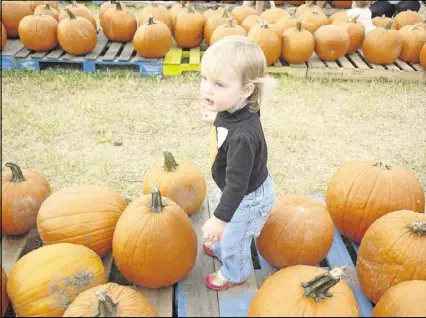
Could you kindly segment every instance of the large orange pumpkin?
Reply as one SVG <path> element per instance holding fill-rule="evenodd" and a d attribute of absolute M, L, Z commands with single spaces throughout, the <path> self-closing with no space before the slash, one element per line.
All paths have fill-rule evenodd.
<path fill-rule="evenodd" d="M 7 34 L 6 30 L 3 25 L 2 23 L 1 25 L 1 49 L 3 50 L 7 42 Z"/>
<path fill-rule="evenodd" d="M 163 22 L 157 23 L 152 16 L 146 24 L 140 26 L 136 32 L 133 39 L 133 45 L 138 54 L 144 57 L 151 58 L 156 58 L 160 57 L 165 56 L 170 49 L 172 45 L 172 35 L 170 29 Z"/>
<path fill-rule="evenodd" d="M 282 268 L 295 265 L 309 265 L 316 266 L 327 254 L 330 249 L 333 242 L 334 229 L 333 222 L 327 210 L 324 206 L 321 201 L 313 199 L 303 195 L 283 195 L 278 199 L 276 204 L 262 229 L 260 236 L 256 239 L 256 245 L 263 258 L 276 268 Z"/>
<path fill-rule="evenodd" d="M 183 9 L 176 18 L 174 32 L 174 37 L 176 42 L 179 47 L 184 48 L 192 48 L 200 45 L 203 39 L 205 21 L 205 17 L 201 14 L 197 12 L 190 6 Z"/>
<path fill-rule="evenodd" d="M 171 32 L 173 32 L 173 17 L 167 9 L 167 8 L 161 5 L 156 4 L 153 2 L 152 4 L 145 7 L 144 8 L 141 13 L 140 18 L 140 24 L 144 24 L 148 23 L 150 17 L 152 16 L 156 21 L 160 21 L 167 25 Z"/>
<path fill-rule="evenodd" d="M 386 15 L 381 15 L 383 16 L 378 16 L 372 19 L 373 24 L 377 27 L 387 28 L 386 27 L 390 22 L 392 22 L 391 27 L 392 29 L 397 30 L 397 26 L 393 19 L 385 16 Z"/>
<path fill-rule="evenodd" d="M 359 244 L 362 238 L 367 230 L 375 220 L 388 213 L 403 209 L 408 209 L 419 212 L 423 212 L 425 205 L 424 195 L 422 186 L 415 176 L 409 171 L 396 165 L 388 165 L 380 162 L 368 161 L 352 161 L 341 167 L 333 176 L 328 185 L 326 196 L 327 207 L 337 229 L 344 235 Z"/>
<path fill-rule="evenodd" d="M 54 48 L 58 45 L 57 34 L 58 21 L 52 16 L 39 13 L 34 15 L 24 17 L 20 22 L 18 30 L 20 39 L 23 44 L 30 49 L 34 51 L 46 51 L 50 50 Z"/>
<path fill-rule="evenodd" d="M 143 194 L 149 194 L 152 192 L 153 186 L 157 186 L 163 195 L 177 203 L 189 216 L 199 210 L 205 199 L 206 195 L 206 180 L 199 167 L 190 162 L 177 163 L 171 152 L 164 152 L 164 166 L 159 164 L 154 166 L 148 170 L 144 178 L 143 185 Z"/>
<path fill-rule="evenodd" d="M 45 5 L 46 2 L 52 7 L 56 9 L 59 9 L 59 6 L 58 1 L 47 1 L 39 0 L 37 1 L 29 1 L 30 3 L 31 10 L 35 11 L 36 8 L 41 5 Z"/>
<path fill-rule="evenodd" d="M 73 1 L 71 5 L 68 6 L 64 9 L 60 10 L 59 15 L 59 21 L 64 20 L 62 19 L 67 19 L 69 16 L 65 9 L 67 9 L 71 11 L 76 17 L 81 17 L 87 19 L 94 27 L 96 31 L 97 29 L 97 23 L 90 10 L 85 5 L 81 4 L 77 4 L 77 2 Z"/>
<path fill-rule="evenodd" d="M 301 21 L 299 21 L 296 28 L 290 28 L 285 30 L 283 34 L 283 39 L 282 56 L 287 62 L 297 64 L 305 63 L 311 57 L 315 47 L 315 42 L 314 37 L 311 32 L 306 30 L 302 29 L 302 25 Z"/>
<path fill-rule="evenodd" d="M 302 21 L 302 27 L 307 30 L 314 34 L 321 26 L 330 24 L 329 23 L 328 18 L 321 12 L 315 11 L 311 11 L 304 14 L 300 15 L 299 19 Z"/>
<path fill-rule="evenodd" d="M 132 40 L 136 32 L 137 28 L 137 22 L 136 18 L 133 13 L 129 10 L 122 7 L 120 2 L 117 2 L 115 7 L 110 8 L 104 13 L 103 18 L 103 30 L 105 35 L 109 40 L 117 42 L 127 42 Z"/>
<path fill-rule="evenodd" d="M 426 70 L 426 43 L 425 43 L 422 48 L 420 52 L 419 60 L 420 64 L 423 68 L 424 69 Z"/>
<path fill-rule="evenodd" d="M 126 207 L 126 203 L 124 199 L 112 189 L 99 186 L 89 185 L 87 186 L 75 186 L 62 189 L 52 194 L 41 206 L 37 219 L 37 226 L 39 234 L 45 245 L 55 244 L 61 242 L 78 244 L 83 245 L 91 249 L 102 257 L 108 253 L 112 247 L 112 240 L 115 226 L 121 214 Z"/>
<path fill-rule="evenodd" d="M 240 24 L 244 21 L 245 18 L 252 15 L 257 15 L 257 13 L 255 9 L 251 7 L 236 6 L 232 11 L 232 16 L 235 17 L 235 18 L 239 25 Z"/>
<path fill-rule="evenodd" d="M 401 34 L 402 40 L 402 48 L 401 53 L 399 57 L 400 60 L 411 63 L 418 63 L 421 49 L 426 42 L 426 31 L 419 27 L 414 25 L 406 25 L 397 31 Z"/>
<path fill-rule="evenodd" d="M 329 61 L 334 61 L 339 58 L 345 55 L 349 47 L 349 37 L 348 33 L 345 29 L 340 26 L 336 25 L 322 25 L 315 33 L 315 52 L 322 60 Z"/>
<path fill-rule="evenodd" d="M 273 2 L 272 4 L 271 2 L 272 8 L 264 10 L 260 16 L 262 20 L 266 20 L 269 24 L 274 24 L 284 17 L 288 17 L 289 15 L 285 9 L 281 8 L 276 8 Z"/>
<path fill-rule="evenodd" d="M 265 21 L 260 24 L 253 26 L 248 33 L 248 38 L 258 44 L 262 50 L 266 58 L 267 65 L 271 65 L 278 60 L 281 54 L 282 45 L 281 40 L 274 30 L 269 27 L 268 23 Z"/>
<path fill-rule="evenodd" d="M 55 8 L 51 6 L 50 5 L 47 1 L 46 4 L 37 6 L 34 11 L 34 15 L 35 14 L 41 13 L 45 15 L 50 15 L 58 21 L 59 19 L 59 11 Z"/>
<path fill-rule="evenodd" d="M 411 280 L 398 283 L 387 290 L 380 299 L 375 306 L 371 317 L 424 317 L 426 313 L 426 280 Z"/>
<path fill-rule="evenodd" d="M 7 294 L 7 276 L 4 270 L 3 271 L 3 267 L 1 267 L 1 307 L 0 309 L 1 317 L 3 317 L 7 309 L 7 308 L 9 301 Z"/>
<path fill-rule="evenodd" d="M 197 252 L 197 237 L 191 221 L 185 212 L 174 202 L 166 197 L 161 197 L 160 191 L 154 187 L 152 194 L 142 196 L 131 203 L 123 213 L 117 224 L 113 240 L 113 253 L 114 259 L 121 273 L 129 280 L 139 285 L 149 288 L 156 288 L 172 285 L 186 277 L 195 264 Z"/>
<path fill-rule="evenodd" d="M 212 44 L 221 39 L 228 36 L 239 35 L 243 36 L 247 36 L 247 32 L 242 26 L 234 24 L 232 19 L 229 19 L 228 24 L 226 25 L 221 25 L 216 28 L 211 37 L 210 42 Z"/>
<path fill-rule="evenodd" d="M 330 271 L 328 271 L 322 268 L 304 265 L 297 265 L 282 269 L 271 276 L 267 279 L 255 295 L 249 308 L 248 317 L 359 317 L 359 309 L 355 298 L 349 286 L 341 278 L 343 274 L 342 268 L 337 267 Z"/>
<path fill-rule="evenodd" d="M 29 170 L 21 170 L 18 165 L 11 163 L 5 163 L 6 167 L 10 168 L 12 171 L 6 171 L 2 173 L 2 218 L 1 216 L 2 225 L 1 229 L 3 234 L 12 235 L 20 235 L 28 232 L 32 229 L 36 227 L 36 219 L 41 205 L 51 193 L 51 189 L 47 180 L 37 172 Z"/>
<path fill-rule="evenodd" d="M 298 17 L 302 15 L 303 14 L 314 11 L 321 12 L 323 12 L 321 8 L 313 3 L 315 2 L 313 1 L 307 1 L 306 3 L 301 5 L 297 8 L 295 12 L 295 16 Z"/>
<path fill-rule="evenodd" d="M 1 9 L 1 21 L 5 28 L 7 32 L 7 36 L 10 38 L 18 38 L 18 29 L 20 21 L 26 16 L 34 14 L 31 8 L 29 1 L 1 1 L 2 8 Z"/>
<path fill-rule="evenodd" d="M 101 258 L 94 252 L 84 246 L 66 243 L 58 243 L 36 249 L 19 259 L 10 272 L 7 285 L 7 292 L 17 317 L 61 317 L 67 308 L 80 293 L 95 286 L 106 283 L 105 270 Z"/>
<path fill-rule="evenodd" d="M 347 22 L 334 22 L 344 28 L 347 32 L 349 36 L 349 46 L 346 54 L 351 54 L 358 50 L 361 47 L 365 37 L 365 27 L 361 23 L 357 23 L 358 15 L 353 18 L 349 20 L 351 21 Z"/>
<path fill-rule="evenodd" d="M 399 12 L 395 17 L 395 23 L 397 27 L 398 30 L 407 25 L 414 25 L 423 21 L 423 19 L 422 15 L 415 11 L 407 10 L 405 11 Z"/>
<path fill-rule="evenodd" d="M 109 283 L 97 286 L 89 289 L 81 293 L 77 297 L 64 313 L 63 317 L 92 317 L 95 313 L 100 317 L 157 317 L 159 316 L 157 312 L 144 295 L 139 291 L 129 286 L 122 286 L 115 283 Z"/>
<path fill-rule="evenodd" d="M 226 8 L 223 14 L 217 14 L 213 15 L 207 19 L 205 24 L 204 31 L 204 38 L 207 44 L 210 45 L 210 39 L 214 31 L 218 26 L 223 25 L 227 25 L 229 20 L 230 19 L 234 20 L 235 25 L 236 24 L 238 23 L 236 19 L 230 15 L 227 8 Z"/>
<path fill-rule="evenodd" d="M 385 64 L 391 64 L 398 59 L 402 49 L 402 37 L 400 33 L 395 30 L 390 28 L 394 21 L 390 21 L 386 27 L 384 28 L 379 27 L 367 33 L 364 40 L 362 47 L 363 53 L 367 61 L 373 63 L 382 65 Z"/>
<path fill-rule="evenodd" d="M 106 1 L 100 6 L 99 11 L 99 21 L 101 25 L 102 28 L 104 28 L 103 21 L 103 17 L 107 10 L 111 9 L 109 8 L 115 8 L 116 6 L 116 2 L 118 1 L 113 1 Z M 127 7 L 124 3 L 120 3 L 122 8 L 122 9 L 126 9 Z"/>
<path fill-rule="evenodd" d="M 402 210 L 387 214 L 376 220 L 366 232 L 359 248 L 356 266 L 357 272 L 361 287 L 365 294 L 372 302 L 377 303 L 385 292 L 391 287 L 403 281 L 416 280 L 426 280 L 426 214 L 407 210 Z"/>

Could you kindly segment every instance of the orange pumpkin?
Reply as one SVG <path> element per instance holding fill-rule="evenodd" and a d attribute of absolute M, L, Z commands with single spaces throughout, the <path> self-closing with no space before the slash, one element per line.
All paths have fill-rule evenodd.
<path fill-rule="evenodd" d="M 170 49 L 172 45 L 172 35 L 169 28 L 163 22 L 157 23 L 152 16 L 150 18 L 147 24 L 141 25 L 136 32 L 133 39 L 133 43 L 134 47 L 138 54 L 144 57 L 151 58 L 158 58 L 166 55 L 166 54 Z"/>
<path fill-rule="evenodd" d="M 296 28 L 290 28 L 285 30 L 283 34 L 283 39 L 282 56 L 287 62 L 295 64 L 301 64 L 307 62 L 314 52 L 315 44 L 314 36 L 309 31 L 302 29 L 302 25 L 301 21 L 299 21 Z"/>
<path fill-rule="evenodd" d="M 199 167 L 190 162 L 185 162 L 178 164 L 173 156 L 170 152 L 164 152 L 164 165 L 156 165 L 147 171 L 143 183 L 143 194 L 149 194 L 152 192 L 153 186 L 157 186 L 163 195 L 177 203 L 188 215 L 190 215 L 198 211 L 205 200 L 206 194 L 206 180 Z"/>
<path fill-rule="evenodd" d="M 144 8 L 141 13 L 140 18 L 140 23 L 143 24 L 147 24 L 149 20 L 150 16 L 152 16 L 156 21 L 160 21 L 166 24 L 167 25 L 171 32 L 173 32 L 173 17 L 167 9 L 167 8 L 161 5 L 155 4 L 153 1 L 153 3 L 145 7 Z"/>
<path fill-rule="evenodd" d="M 317 266 L 320 262 L 327 254 L 330 249 L 333 242 L 334 229 L 333 222 L 327 210 L 324 206 L 321 201 L 313 199 L 303 195 L 284 195 L 278 198 L 276 205 L 271 212 L 259 236 L 256 241 L 256 245 L 263 258 L 276 268 L 282 268 L 295 265 L 308 265 Z M 295 38 L 297 38 L 297 33 L 302 31 L 289 29 L 286 33 L 295 33 Z"/>
<path fill-rule="evenodd" d="M 200 45 L 203 39 L 205 21 L 205 17 L 201 14 L 197 12 L 190 6 L 182 10 L 177 17 L 175 22 L 174 35 L 175 40 L 178 46 L 182 48 L 192 48 Z"/>
<path fill-rule="evenodd" d="M 339 58 L 345 55 L 349 47 L 349 37 L 348 33 L 345 29 L 340 26 L 336 25 L 324 25 L 319 28 L 315 33 L 315 52 L 322 60 L 329 61 L 334 61 Z"/>
<path fill-rule="evenodd" d="M 314 34 L 320 27 L 324 25 L 328 25 L 329 22 L 327 17 L 324 14 L 317 11 L 310 11 L 310 12 L 300 15 L 299 19 L 302 21 L 302 27 L 307 30 Z"/>
<path fill-rule="evenodd" d="M 7 276 L 4 270 L 3 271 L 3 267 L 1 267 L 1 307 L 0 314 L 1 312 L 1 317 L 3 317 L 7 309 L 7 308 L 9 301 L 7 294 Z"/>
<path fill-rule="evenodd" d="M 124 199 L 112 189 L 99 186 L 89 185 L 87 186 L 76 186 L 65 188 L 54 193 L 42 204 L 37 219 L 37 226 L 40 237 L 45 245 L 55 244 L 61 242 L 83 245 L 94 251 L 102 257 L 111 251 L 112 243 L 112 239 L 116 223 L 126 207 L 126 203 Z"/>
<path fill-rule="evenodd" d="M 342 268 L 337 267 L 330 271 L 328 271 L 322 268 L 304 265 L 297 265 L 282 269 L 268 278 L 256 293 L 249 308 L 248 317 L 359 317 L 359 309 L 355 298 L 349 286 L 340 278 L 343 274 Z"/>
<path fill-rule="evenodd" d="M 233 22 L 233 19 L 229 19 L 228 24 L 226 25 L 221 25 L 216 28 L 211 37 L 211 44 L 212 44 L 221 39 L 228 36 L 239 35 L 243 36 L 247 36 L 247 32 L 243 27 L 239 25 L 235 25 Z"/>
<path fill-rule="evenodd" d="M 415 26 L 416 26 L 426 31 L 426 21 L 423 21 L 425 22 L 415 24 Z"/>
<path fill-rule="evenodd" d="M 350 18 L 348 16 L 346 11 L 340 11 L 335 13 L 328 18 L 329 22 L 329 24 L 340 23 L 344 22 L 348 22 Z"/>
<path fill-rule="evenodd" d="M 2 233 L 9 235 L 20 235 L 28 232 L 32 229 L 36 227 L 36 220 L 39 209 L 44 200 L 51 194 L 51 189 L 47 180 L 37 172 L 29 170 L 21 170 L 18 165 L 11 163 L 5 163 L 6 167 L 10 168 L 12 171 L 6 171 L 2 173 Z"/>
<path fill-rule="evenodd" d="M 77 4 L 77 2 L 73 1 L 71 5 L 67 6 L 66 9 L 70 10 L 74 16 L 79 17 L 81 17 L 87 19 L 92 24 L 96 31 L 97 31 L 97 23 L 91 12 L 87 7 L 82 4 Z M 69 16 L 65 9 L 61 9 L 59 13 L 59 21 L 62 21 L 63 19 L 67 19 Z"/>
<path fill-rule="evenodd" d="M 368 161 L 352 161 L 341 167 L 333 176 L 328 185 L 326 196 L 327 207 L 337 229 L 344 235 L 353 241 L 360 243 L 362 238 L 367 230 L 375 220 L 390 212 L 405 209 L 409 209 L 414 211 L 423 212 L 425 205 L 424 195 L 422 187 L 420 183 L 414 175 L 409 171 L 396 165 L 388 165 L 380 162 Z"/>
<path fill-rule="evenodd" d="M 301 5 L 296 9 L 295 14 L 296 17 L 300 17 L 303 14 L 308 13 L 313 11 L 322 12 L 323 12 L 321 8 L 313 3 L 315 2 L 313 1 L 307 1 L 306 3 Z"/>
<path fill-rule="evenodd" d="M 54 48 L 58 45 L 57 35 L 58 21 L 52 16 L 39 13 L 34 15 L 24 17 L 20 22 L 18 30 L 20 39 L 25 46 L 34 51 L 46 51 L 50 50 Z"/>
<path fill-rule="evenodd" d="M 215 9 L 209 9 L 203 13 L 203 17 L 204 16 L 206 21 L 212 16 L 216 14 L 224 15 L 223 14 L 226 8 L 222 7 L 219 7 Z"/>
<path fill-rule="evenodd" d="M 337 24 L 344 28 L 347 32 L 349 36 L 349 46 L 346 54 L 351 54 L 358 50 L 361 47 L 365 37 L 365 27 L 361 23 L 357 23 L 358 16 L 353 17 L 349 22 L 336 22 L 336 25 Z"/>
<path fill-rule="evenodd" d="M 269 24 L 274 24 L 280 20 L 281 18 L 288 17 L 289 15 L 285 9 L 281 8 L 276 8 L 273 2 L 272 4 L 271 2 L 272 8 L 264 10 L 260 16 L 262 20 L 266 20 Z"/>
<path fill-rule="evenodd" d="M 52 8 L 48 2 L 46 2 L 46 4 L 38 6 L 35 8 L 34 13 L 35 14 L 41 13 L 45 15 L 49 15 L 56 19 L 58 22 L 59 18 L 59 11 L 53 7 Z"/>
<path fill-rule="evenodd" d="M 204 38 L 207 44 L 210 45 L 210 39 L 214 31 L 218 26 L 223 25 L 227 25 L 229 19 L 233 19 L 236 25 L 238 23 L 236 19 L 230 15 L 227 8 L 226 8 L 223 14 L 217 14 L 213 15 L 207 19 L 205 24 L 204 31 Z"/>
<path fill-rule="evenodd" d="M 17 317 L 61 317 L 67 308 L 79 294 L 92 287 L 106 283 L 105 270 L 101 259 L 97 254 L 86 247 L 80 245 L 65 243 L 58 243 L 36 249 L 20 258 L 13 267 L 8 277 L 7 290 L 8 295 Z"/>
<path fill-rule="evenodd" d="M 177 15 L 185 8 L 185 4 L 184 1 L 181 1 L 181 2 L 174 4 L 169 10 L 169 12 L 172 18 L 173 23 L 173 27 L 174 26 Z"/>
<path fill-rule="evenodd" d="M 95 313 L 100 317 L 106 316 L 109 317 L 157 317 L 159 316 L 157 312 L 146 297 L 140 292 L 129 286 L 122 286 L 115 283 L 108 283 L 106 284 L 97 286 L 89 289 L 81 293 L 66 310 L 63 317 L 91 317 Z"/>
<path fill-rule="evenodd" d="M 393 19 L 385 16 L 385 15 L 380 16 L 382 17 L 376 17 L 372 19 L 373 24 L 377 27 L 387 28 L 386 27 L 390 22 L 392 22 L 391 27 L 392 29 L 397 30 L 397 26 Z"/>
<path fill-rule="evenodd" d="M 402 48 L 402 37 L 400 33 L 395 30 L 391 29 L 392 22 L 391 20 L 385 28 L 379 27 L 367 33 L 364 40 L 362 47 L 363 53 L 367 61 L 372 63 L 379 64 L 392 64 L 399 56 L 401 52 Z"/>
<path fill-rule="evenodd" d="M 71 54 L 78 55 L 86 54 L 90 52 L 95 48 L 97 40 L 97 34 L 96 30 L 93 25 L 88 19 L 74 15 L 68 8 L 65 9 L 70 18 L 63 19 L 59 22 L 57 34 L 58 36 L 58 41 L 62 48 L 67 52 Z"/>
<path fill-rule="evenodd" d="M 104 28 L 103 21 L 103 17 L 107 10 L 111 9 L 109 8 L 115 8 L 116 6 L 116 2 L 118 1 L 106 1 L 100 6 L 99 11 L 99 21 L 101 25 L 102 28 Z M 127 7 L 124 3 L 120 3 L 122 8 L 123 9 L 127 9 Z"/>
<path fill-rule="evenodd" d="M 195 264 L 197 252 L 197 237 L 192 224 L 186 213 L 174 202 L 166 197 L 162 198 L 159 190 L 154 188 L 151 195 L 145 195 L 132 202 L 123 213 L 117 224 L 113 240 L 113 253 L 114 259 L 121 273 L 129 280 L 139 285 L 149 288 L 156 288 L 172 285 L 186 277 Z"/>
<path fill-rule="evenodd" d="M 127 42 L 132 40 L 136 32 L 137 28 L 137 22 L 136 18 L 132 12 L 127 9 L 123 9 L 120 2 L 117 2 L 115 7 L 108 9 L 103 16 L 103 30 L 105 35 L 109 40 L 117 42 Z"/>
<path fill-rule="evenodd" d="M 335 8 L 344 9 L 350 9 L 352 6 L 352 2 L 354 1 L 344 1 L 338 0 L 340 1 L 332 1 L 333 5 Z"/>
<path fill-rule="evenodd" d="M 1 49 L 3 50 L 7 42 L 7 33 L 5 28 L 2 23 L 1 26 Z"/>
<path fill-rule="evenodd" d="M 293 15 L 289 15 L 291 16 L 285 17 L 276 22 L 275 25 L 277 28 L 281 30 L 281 34 L 282 33 L 286 30 L 292 28 L 296 28 L 297 26 L 298 19 Z M 302 27 L 303 29 L 303 26 Z"/>
<path fill-rule="evenodd" d="M 49 5 L 49 6 L 58 10 L 59 10 L 59 6 L 58 1 L 47 1 L 40 0 L 36 1 L 28 1 L 30 2 L 30 6 L 32 11 L 35 11 L 36 8 L 41 5 L 45 5 L 46 3 L 46 1 Z"/>
<path fill-rule="evenodd" d="M 397 31 L 401 34 L 402 40 L 402 49 L 399 58 L 400 60 L 411 63 L 418 63 L 419 61 L 420 52 L 423 46 L 426 42 L 426 31 L 419 27 L 414 25 L 406 25 Z"/>
<path fill-rule="evenodd" d="M 18 29 L 20 21 L 26 16 L 34 14 L 32 8 L 31 10 L 30 2 L 26 1 L 1 1 L 2 8 L 1 11 L 1 21 L 7 32 L 8 38 L 18 38 Z"/>
<path fill-rule="evenodd" d="M 420 52 L 419 60 L 420 64 L 423 68 L 424 69 L 426 70 L 426 43 L 425 43 L 422 48 Z"/>
<path fill-rule="evenodd" d="M 408 11 L 403 11 L 398 13 L 395 17 L 395 23 L 398 30 L 407 25 L 414 25 L 423 21 L 423 17 L 419 13 L 415 11 L 407 10 Z"/>
<path fill-rule="evenodd" d="M 232 11 L 232 15 L 236 20 L 239 23 L 237 24 L 241 24 L 244 20 L 246 18 L 249 16 L 253 15 L 257 15 L 256 9 L 255 9 L 251 7 L 236 6 Z"/>
<path fill-rule="evenodd" d="M 256 15 L 251 15 L 244 19 L 244 20 L 241 25 L 248 33 L 253 26 L 261 23 L 261 19 L 260 16 Z"/>
<path fill-rule="evenodd" d="M 279 37 L 273 29 L 269 27 L 268 23 L 265 21 L 260 24 L 253 26 L 248 33 L 248 38 L 258 44 L 262 50 L 265 56 L 268 65 L 272 64 L 278 60 L 281 54 L 282 45 Z"/>
<path fill-rule="evenodd" d="M 359 247 L 356 268 L 361 287 L 365 294 L 372 302 L 377 303 L 389 288 L 403 281 L 418 280 L 426 280 L 426 231 L 426 214 L 407 210 L 402 210 L 387 214 L 376 220 L 366 232 Z"/>
<path fill-rule="evenodd" d="M 401 282 L 393 286 L 386 291 L 377 303 L 373 310 L 372 317 L 423 317 L 426 312 L 426 280 L 412 280 Z"/>

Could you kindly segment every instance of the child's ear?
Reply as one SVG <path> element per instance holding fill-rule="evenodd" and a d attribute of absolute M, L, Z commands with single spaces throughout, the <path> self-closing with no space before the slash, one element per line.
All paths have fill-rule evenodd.
<path fill-rule="evenodd" d="M 250 97 L 253 93 L 255 88 L 255 84 L 253 83 L 247 83 L 244 88 L 243 91 L 243 96 L 246 98 Z"/>

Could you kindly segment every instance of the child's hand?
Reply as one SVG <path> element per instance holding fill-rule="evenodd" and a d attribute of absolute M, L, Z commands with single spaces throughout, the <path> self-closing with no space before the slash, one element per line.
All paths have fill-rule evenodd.
<path fill-rule="evenodd" d="M 217 112 L 211 111 L 206 111 L 203 113 L 202 120 L 203 121 L 207 123 L 212 125 L 213 124 L 215 119 L 217 115 Z"/>
<path fill-rule="evenodd" d="M 214 216 L 213 216 L 208 220 L 206 221 L 202 228 L 203 233 L 203 237 L 206 243 L 211 244 L 215 243 L 221 240 L 225 227 L 227 223 L 219 219 Z"/>

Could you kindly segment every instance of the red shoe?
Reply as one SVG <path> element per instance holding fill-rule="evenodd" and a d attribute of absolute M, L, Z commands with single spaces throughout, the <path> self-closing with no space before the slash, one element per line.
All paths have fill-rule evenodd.
<path fill-rule="evenodd" d="M 203 248 L 204 252 L 210 256 L 218 258 L 217 257 L 217 256 L 214 252 L 212 248 L 208 246 L 204 243 L 203 244 Z"/>
<path fill-rule="evenodd" d="M 229 288 L 233 286 L 242 284 L 246 282 L 246 280 L 236 283 L 231 282 L 224 278 L 222 276 L 219 272 L 215 272 L 206 276 L 205 281 L 207 287 L 213 290 L 218 291 L 222 291 Z"/>

